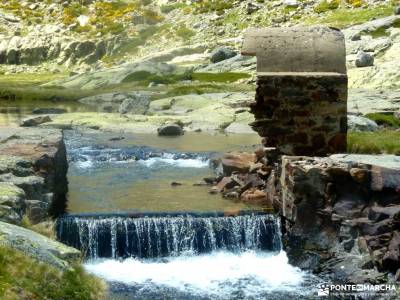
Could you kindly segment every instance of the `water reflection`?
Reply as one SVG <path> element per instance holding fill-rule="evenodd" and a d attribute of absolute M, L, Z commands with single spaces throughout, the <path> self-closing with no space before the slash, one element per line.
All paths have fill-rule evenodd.
<path fill-rule="evenodd" d="M 16 101 L 8 100 L 0 100 L 0 126 L 16 126 L 20 123 L 22 119 L 32 114 L 32 111 L 37 108 L 52 108 L 63 109 L 69 112 L 87 112 L 95 110 L 86 105 L 79 103 L 75 101 L 40 101 L 36 100 L 34 101 L 14 100 Z"/>

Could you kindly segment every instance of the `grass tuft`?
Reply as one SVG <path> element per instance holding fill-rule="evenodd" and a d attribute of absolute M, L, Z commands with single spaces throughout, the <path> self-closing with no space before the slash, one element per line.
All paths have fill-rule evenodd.
<path fill-rule="evenodd" d="M 60 271 L 53 267 L 35 260 L 14 249 L 4 246 L 0 246 L 0 299 L 6 300 L 19 299 L 52 299 L 56 300 L 60 299 L 79 300 L 105 299 L 105 285 L 102 281 L 91 275 L 87 274 L 81 266 L 76 265 L 65 271 Z"/>
<path fill-rule="evenodd" d="M 390 115 L 381 113 L 370 113 L 366 115 L 366 117 L 374 121 L 379 125 L 382 125 L 386 127 L 400 128 L 400 119 L 396 118 L 394 115 Z"/>
<path fill-rule="evenodd" d="M 369 132 L 349 132 L 347 141 L 348 143 L 348 152 L 351 153 L 378 154 L 391 154 L 400 155 L 400 131 L 388 130 L 383 131 Z"/>

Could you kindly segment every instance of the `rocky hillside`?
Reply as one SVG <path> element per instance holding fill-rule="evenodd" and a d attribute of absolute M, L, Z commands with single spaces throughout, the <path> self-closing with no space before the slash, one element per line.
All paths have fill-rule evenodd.
<path fill-rule="evenodd" d="M 397 0 L 388 1 L 372 0 L 335 0 L 231 1 L 214 0 L 192 1 L 170 1 L 166 0 L 152 1 L 143 0 L 123 1 L 25 1 L 9 0 L 0 2 L 0 72 L 7 74 L 24 72 L 57 73 L 82 72 L 107 69 L 111 67 L 140 60 L 150 60 L 158 62 L 167 62 L 182 65 L 194 65 L 207 72 L 248 71 L 254 69 L 236 59 L 233 66 L 228 70 L 225 65 L 214 66 L 209 60 L 213 50 L 219 46 L 224 46 L 237 51 L 241 45 L 243 32 L 250 27 L 281 26 L 324 24 L 344 29 L 347 40 L 348 62 L 351 86 L 359 88 L 384 86 L 389 87 L 398 87 L 399 75 L 392 64 L 397 64 L 396 54 L 399 50 L 400 36 L 400 17 L 393 15 L 399 12 Z M 218 62 L 222 58 L 212 58 L 211 62 Z"/>

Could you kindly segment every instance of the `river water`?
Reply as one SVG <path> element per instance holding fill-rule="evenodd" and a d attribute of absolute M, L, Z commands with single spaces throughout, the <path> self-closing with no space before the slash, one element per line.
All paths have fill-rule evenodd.
<path fill-rule="evenodd" d="M 250 151 L 260 143 L 257 135 L 219 135 L 189 134 L 176 138 L 164 138 L 148 135 L 120 135 L 91 132 L 73 132 L 66 132 L 68 156 L 70 162 L 68 208 L 72 215 L 61 222 L 58 232 L 60 240 L 83 250 L 88 255 L 84 265 L 86 270 L 105 279 L 109 283 L 111 299 L 292 299 L 307 299 L 314 297 L 319 280 L 310 274 L 290 265 L 281 245 L 279 222 L 274 216 L 256 215 L 249 212 L 263 207 L 238 202 L 207 193 L 210 187 L 192 185 L 205 177 L 213 176 L 215 171 L 210 165 L 210 159 L 225 151 L 236 150 Z M 248 215 L 232 217 L 212 216 L 213 211 L 249 211 Z M 212 215 L 204 217 L 185 215 L 187 211 Z M 130 217 L 127 212 L 144 212 L 143 217 Z M 183 212 L 180 216 L 169 216 L 167 212 Z M 157 212 L 159 216 L 146 216 L 147 212 Z M 180 182 L 180 186 L 171 186 L 171 182 Z M 117 216 L 111 217 L 109 212 L 118 212 Z"/>
<path fill-rule="evenodd" d="M 306 299 L 315 298 L 319 281 L 316 277 L 290 265 L 281 245 L 280 221 L 272 216 L 252 214 L 263 207 L 238 202 L 207 193 L 210 187 L 193 185 L 205 177 L 215 176 L 215 170 L 209 166 L 213 158 L 226 151 L 251 151 L 260 143 L 257 134 L 233 135 L 227 136 L 222 134 L 212 135 L 189 133 L 177 138 L 165 138 L 147 134 L 139 135 L 120 134 L 86 131 L 65 131 L 69 165 L 68 178 L 69 182 L 68 205 L 69 218 L 58 220 L 58 236 L 61 241 L 81 249 L 86 256 L 84 266 L 87 271 L 103 278 L 109 284 L 109 298 L 118 300 L 137 299 L 227 300 L 232 299 Z M 72 103 L 41 103 L 29 104 L 17 102 L 0 108 L 0 126 L 14 126 L 36 106 L 64 108 L 70 111 L 87 111 L 91 109 Z M 235 211 L 249 212 L 239 216 L 225 217 L 224 213 Z M 172 181 L 182 185 L 171 186 Z"/>

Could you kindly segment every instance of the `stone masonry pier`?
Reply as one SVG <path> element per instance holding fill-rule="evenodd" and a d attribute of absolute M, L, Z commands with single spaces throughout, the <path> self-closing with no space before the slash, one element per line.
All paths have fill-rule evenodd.
<path fill-rule="evenodd" d="M 312 155 L 322 156 L 346 151 L 347 113 L 347 79 L 345 61 L 345 51 L 344 36 L 340 31 L 325 27 L 310 27 L 272 28 L 250 30 L 246 33 L 242 51 L 242 55 L 257 55 L 257 86 L 255 102 L 251 105 L 251 110 L 255 117 L 255 122 L 251 124 L 253 128 L 263 139 L 264 146 L 277 148 L 279 153 L 287 155 Z"/>

